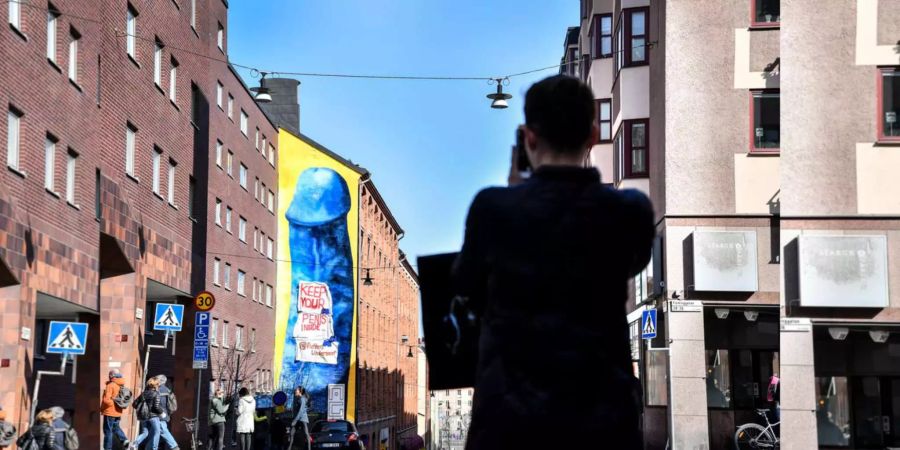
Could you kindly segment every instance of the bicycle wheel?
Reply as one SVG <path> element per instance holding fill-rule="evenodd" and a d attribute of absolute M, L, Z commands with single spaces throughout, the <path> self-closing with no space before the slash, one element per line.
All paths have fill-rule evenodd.
<path fill-rule="evenodd" d="M 767 429 L 757 424 L 750 423 L 740 426 L 735 433 L 735 448 L 739 450 L 775 449 L 775 437 L 769 433 Z"/>

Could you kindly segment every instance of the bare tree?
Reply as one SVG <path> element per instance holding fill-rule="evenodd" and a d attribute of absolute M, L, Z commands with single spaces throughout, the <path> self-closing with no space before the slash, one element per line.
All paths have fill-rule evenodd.
<path fill-rule="evenodd" d="M 258 369 L 270 369 L 260 358 L 256 352 L 250 352 L 233 347 L 226 348 L 219 347 L 210 352 L 209 367 L 211 377 L 217 388 L 222 388 L 229 395 L 236 394 L 240 387 L 247 387 L 253 391 L 257 390 L 255 375 Z"/>

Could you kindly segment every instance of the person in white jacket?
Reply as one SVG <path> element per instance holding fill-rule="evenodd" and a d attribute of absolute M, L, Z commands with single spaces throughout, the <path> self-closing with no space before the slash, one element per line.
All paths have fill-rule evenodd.
<path fill-rule="evenodd" d="M 247 388 L 244 387 L 239 390 L 239 398 L 237 409 L 236 430 L 238 434 L 239 450 L 251 450 L 254 430 L 254 422 L 256 407 L 256 401 Z"/>

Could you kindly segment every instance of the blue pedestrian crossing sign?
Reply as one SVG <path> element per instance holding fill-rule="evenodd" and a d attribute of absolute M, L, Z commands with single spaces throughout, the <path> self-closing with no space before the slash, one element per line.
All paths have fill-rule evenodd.
<path fill-rule="evenodd" d="M 85 348 L 88 329 L 88 324 L 84 323 L 73 322 L 51 321 L 49 325 L 46 353 L 60 354 L 79 355 L 85 354 Z"/>
<path fill-rule="evenodd" d="M 657 337 L 657 313 L 656 309 L 650 309 L 642 311 L 641 324 L 641 331 L 642 339 L 651 339 Z"/>
<path fill-rule="evenodd" d="M 175 304 L 157 303 L 155 311 L 153 330 L 170 331 L 181 331 L 183 320 L 184 305 Z"/>

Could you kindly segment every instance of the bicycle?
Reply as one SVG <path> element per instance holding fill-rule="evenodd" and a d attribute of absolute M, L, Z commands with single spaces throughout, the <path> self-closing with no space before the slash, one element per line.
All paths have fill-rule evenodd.
<path fill-rule="evenodd" d="M 185 425 L 186 431 L 190 434 L 191 438 L 191 450 L 197 450 L 198 445 L 197 432 L 197 418 L 192 418 L 182 417 L 181 421 Z"/>
<path fill-rule="evenodd" d="M 768 409 L 756 409 L 757 413 L 765 419 L 766 427 L 753 423 L 744 424 L 738 427 L 735 434 L 735 446 L 738 450 L 749 449 L 778 449 L 780 445 L 780 441 L 773 428 L 779 425 L 781 421 L 774 423 L 770 423 L 767 413 Z"/>

